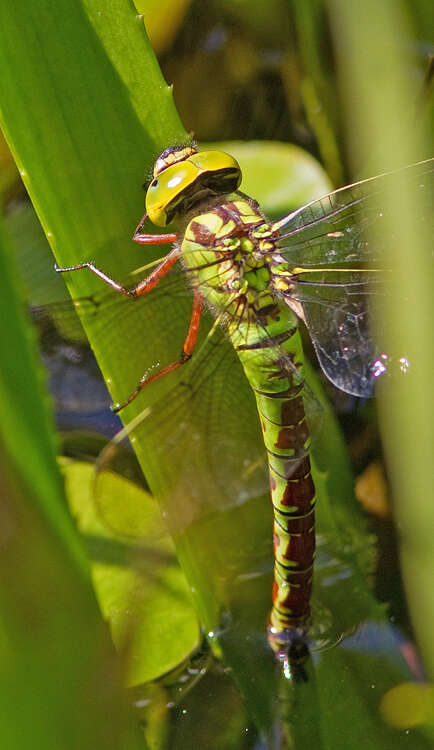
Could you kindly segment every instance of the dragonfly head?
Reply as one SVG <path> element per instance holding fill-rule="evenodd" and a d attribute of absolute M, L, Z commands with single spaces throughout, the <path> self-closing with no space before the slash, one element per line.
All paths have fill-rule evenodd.
<path fill-rule="evenodd" d="M 215 151 L 198 152 L 193 146 L 171 147 L 164 151 L 155 162 L 152 181 L 148 187 L 146 195 L 146 212 L 151 221 L 158 226 L 165 226 L 188 211 L 195 204 L 204 199 L 229 193 L 237 189 L 241 182 L 241 170 L 237 161 L 225 152 Z"/>

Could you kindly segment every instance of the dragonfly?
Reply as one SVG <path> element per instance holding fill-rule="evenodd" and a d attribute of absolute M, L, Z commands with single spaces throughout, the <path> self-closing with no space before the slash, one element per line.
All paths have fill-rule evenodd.
<path fill-rule="evenodd" d="M 268 222 L 256 201 L 239 190 L 242 177 L 240 166 L 232 156 L 220 151 L 199 151 L 194 144 L 169 147 L 156 160 L 146 195 L 146 210 L 132 239 L 143 246 L 171 244 L 171 248 L 150 273 L 131 286 L 113 278 L 91 262 L 55 269 L 62 274 L 83 271 L 94 274 L 109 288 L 115 326 L 120 324 L 120 308 L 113 300 L 122 299 L 123 310 L 143 303 L 143 310 L 151 310 L 152 301 L 162 296 L 175 317 L 177 299 L 187 295 L 192 305 L 181 353 L 144 371 L 133 389 L 112 409 L 116 413 L 127 409 L 141 394 L 177 377 L 176 384 L 128 426 L 125 433 L 132 442 L 145 436 L 180 467 L 173 484 L 161 477 L 161 484 L 174 509 L 189 494 L 198 506 L 219 493 L 239 503 L 263 489 L 264 471 L 254 469 L 267 459 L 269 489 L 273 513 L 274 579 L 267 631 L 271 647 L 278 653 L 308 633 L 311 622 L 311 598 L 315 549 L 315 490 L 310 461 L 311 441 L 318 415 L 318 404 L 304 378 L 300 320 L 308 329 L 322 372 L 339 390 L 363 398 L 372 396 L 376 382 L 394 366 L 374 337 L 370 322 L 385 288 L 384 246 L 372 236 L 384 219 L 380 201 L 397 175 L 404 175 L 421 197 L 421 220 L 428 221 L 424 205 L 432 191 L 433 159 L 341 188 L 273 222 Z M 233 423 L 232 406 L 239 397 L 241 382 L 248 382 L 250 396 L 243 425 Z M 243 461 L 243 436 L 256 431 L 258 418 L 263 440 L 249 462 Z M 212 486 L 201 486 L 195 499 L 194 490 L 204 454 L 210 467 L 204 476 L 213 478 Z M 145 234 L 146 220 L 161 228 L 175 222 L 179 228 L 177 233 Z M 152 330 L 143 337 L 150 361 L 160 334 Z M 218 421 L 225 423 L 225 440 L 221 446 L 215 442 Z M 395 366 L 401 372 L 407 371 L 409 364 L 403 356 Z M 203 317 L 212 319 L 205 336 L 200 334 Z M 171 339 L 170 325 L 160 335 Z M 256 403 L 257 417 L 252 417 L 252 401 Z M 125 330 L 133 335 L 131 321 Z"/>

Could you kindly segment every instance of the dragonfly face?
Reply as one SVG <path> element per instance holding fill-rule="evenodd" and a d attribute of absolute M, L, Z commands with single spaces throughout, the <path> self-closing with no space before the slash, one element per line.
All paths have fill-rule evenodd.
<path fill-rule="evenodd" d="M 192 147 L 177 147 L 168 149 L 159 156 L 154 165 L 153 179 L 148 188 L 146 196 L 146 210 L 149 218 L 156 226 L 166 226 L 175 218 L 185 213 L 198 202 L 210 197 L 223 195 L 237 189 L 241 182 L 241 172 L 238 162 L 231 156 L 223 152 L 215 151 L 198 152 Z"/>

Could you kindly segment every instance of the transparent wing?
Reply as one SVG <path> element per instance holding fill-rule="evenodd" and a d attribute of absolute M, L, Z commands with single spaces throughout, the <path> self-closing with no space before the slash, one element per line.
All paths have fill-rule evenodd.
<path fill-rule="evenodd" d="M 167 470 L 163 473 L 151 465 L 149 470 L 152 487 L 162 498 L 169 498 L 170 518 L 174 526 L 184 527 L 189 518 L 201 518 L 204 514 L 235 505 L 266 490 L 268 485 L 265 457 L 254 399 L 236 355 L 222 329 L 218 328 L 204 347 L 213 320 L 206 312 L 200 326 L 199 342 L 194 357 L 179 371 L 150 386 L 133 407 L 151 403 L 151 415 L 131 432 L 132 441 L 145 447 L 149 457 L 153 456 L 155 467 L 167 459 Z M 61 301 L 33 308 L 32 315 L 39 328 L 41 349 L 51 377 L 61 427 L 82 425 L 113 436 L 121 427 L 121 422 L 109 410 L 111 399 L 86 338 L 77 310 L 87 324 L 92 326 L 96 341 L 105 340 L 110 330 L 110 346 L 116 350 L 116 376 L 122 383 L 121 398 L 125 398 L 134 390 L 142 375 L 179 358 L 191 313 L 192 292 L 184 270 L 172 271 L 147 295 L 134 301 L 103 287 L 101 293 L 74 301 Z M 127 439 L 124 446 L 118 444 L 109 468 L 139 484 L 143 481 Z M 113 509 L 104 510 L 104 493 L 100 490 L 97 500 L 100 515 L 108 517 L 107 526 L 116 533 Z M 145 272 L 120 280 L 128 287 L 145 276 Z M 130 366 L 132 350 L 137 361 Z M 98 424 L 93 418 L 98 410 Z"/>
<path fill-rule="evenodd" d="M 371 318 L 382 319 L 378 313 L 385 295 L 390 274 L 384 263 L 384 247 L 381 230 L 382 222 L 387 220 L 387 211 L 381 209 L 381 197 L 397 174 L 403 175 L 417 196 L 418 221 L 432 224 L 432 210 L 434 159 L 392 173 L 361 182 L 341 189 L 296 211 L 275 225 L 281 230 L 280 253 L 294 271 L 294 287 L 283 295 L 290 306 L 300 303 L 320 364 L 325 374 L 338 388 L 357 396 L 370 396 L 377 378 L 385 372 L 394 368 L 405 371 L 408 366 L 404 351 L 398 362 L 392 362 L 384 351 L 378 326 L 374 337 L 370 324 Z"/>
<path fill-rule="evenodd" d="M 382 197 L 400 174 L 405 179 L 407 188 L 411 188 L 416 196 L 420 221 L 432 222 L 432 210 L 434 158 L 408 166 L 395 172 L 385 174 L 341 188 L 293 212 L 271 226 L 280 231 L 279 245 L 281 254 L 293 267 L 310 268 L 341 268 L 343 263 L 347 268 L 354 268 L 354 264 L 372 265 L 384 262 L 384 248 L 381 241 L 381 232 L 372 240 L 372 229 L 387 220 L 386 207 L 381 208 Z"/>
<path fill-rule="evenodd" d="M 149 406 L 130 423 L 115 439 L 102 458 L 97 486 L 97 503 L 101 517 L 110 516 L 109 524 L 113 530 L 114 525 L 112 508 L 105 508 L 105 490 L 108 473 L 116 472 L 135 479 L 138 475 L 134 468 L 134 459 L 129 446 L 130 440 L 139 452 L 144 451 L 151 486 L 161 503 L 167 524 L 173 534 L 199 520 L 230 509 L 268 492 L 269 484 L 265 452 L 253 393 L 236 354 L 221 327 L 217 327 L 182 371 L 175 386 L 166 393 L 151 400 Z M 310 389 L 305 384 L 304 401 L 311 431 L 318 432 L 322 415 L 321 407 Z M 268 352 L 273 361 L 284 356 L 277 345 Z M 306 451 L 300 446 L 299 461 L 303 459 Z M 289 358 L 288 367 L 295 368 Z"/>
<path fill-rule="evenodd" d="M 143 350 L 143 371 L 135 373 L 134 387 L 145 371 L 154 366 L 163 357 L 177 359 L 182 348 L 183 338 L 188 326 L 188 316 L 192 301 L 191 288 L 182 267 L 174 270 L 151 293 L 133 301 L 103 285 L 100 292 L 73 301 L 69 298 L 30 307 L 30 313 L 39 333 L 40 349 L 50 377 L 50 389 L 55 398 L 57 413 L 71 412 L 86 414 L 108 408 L 111 400 L 81 323 L 81 318 L 95 328 L 102 340 L 106 337 L 107 328 L 116 332 L 115 343 L 121 363 L 125 364 L 125 358 L 129 357 L 132 341 L 137 349 Z M 149 273 L 155 264 L 137 270 L 118 281 L 129 289 Z M 164 322 L 158 333 L 148 322 L 155 319 L 156 312 L 164 302 Z M 126 382 L 124 396 L 128 395 L 128 382 Z M 55 277 L 54 269 L 50 267 L 49 272 Z M 87 273 L 83 270 L 74 273 Z"/>
<path fill-rule="evenodd" d="M 115 471 L 128 476 L 131 471 L 129 441 L 146 456 L 147 476 L 154 492 L 162 503 L 168 524 L 172 531 L 187 527 L 194 520 L 240 503 L 263 492 L 267 487 L 264 452 L 254 398 L 235 353 L 221 330 L 217 330 L 213 337 L 183 368 L 179 376 L 175 373 L 166 377 L 167 382 L 178 381 L 162 395 L 150 394 L 148 407 L 117 437 L 108 452 L 108 461 L 104 460 L 104 471 Z M 98 499 L 100 509 L 102 504 L 100 489 Z"/>
<path fill-rule="evenodd" d="M 303 283 L 302 279 L 295 283 L 291 298 L 286 301 L 291 306 L 295 300 L 302 304 L 305 321 L 321 367 L 325 374 L 336 387 L 350 394 L 362 397 L 372 396 L 375 381 L 391 364 L 378 341 L 378 334 L 374 337 L 369 320 L 380 302 L 382 291 L 387 285 L 378 274 L 342 272 L 328 273 L 321 272 L 317 274 L 310 274 L 310 281 Z"/>
<path fill-rule="evenodd" d="M 110 398 L 98 366 L 91 350 L 79 319 L 72 302 L 67 302 L 29 308 L 31 317 L 38 331 L 40 350 L 44 364 L 49 375 L 49 384 L 50 392 L 54 399 L 57 415 L 72 413 L 83 416 L 92 414 L 99 410 L 109 409 Z"/>

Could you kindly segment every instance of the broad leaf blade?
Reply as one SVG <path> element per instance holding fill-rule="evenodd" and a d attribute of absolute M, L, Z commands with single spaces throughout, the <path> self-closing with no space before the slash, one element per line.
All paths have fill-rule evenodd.
<path fill-rule="evenodd" d="M 58 747 L 74 748 L 79 733 L 81 747 L 90 749 L 98 746 L 137 747 L 134 724 L 123 702 L 119 668 L 97 607 L 82 546 L 68 512 L 54 451 L 55 439 L 41 367 L 38 363 L 34 333 L 25 315 L 21 294 L 10 264 L 11 250 L 0 227 L 0 304 L 2 323 L 0 331 L 0 407 L 2 415 L 0 430 L 0 506 L 2 542 L 0 546 L 1 673 L 0 690 L 2 741 L 9 749 Z M 111 689 L 107 692 L 107 673 L 112 675 Z"/>

